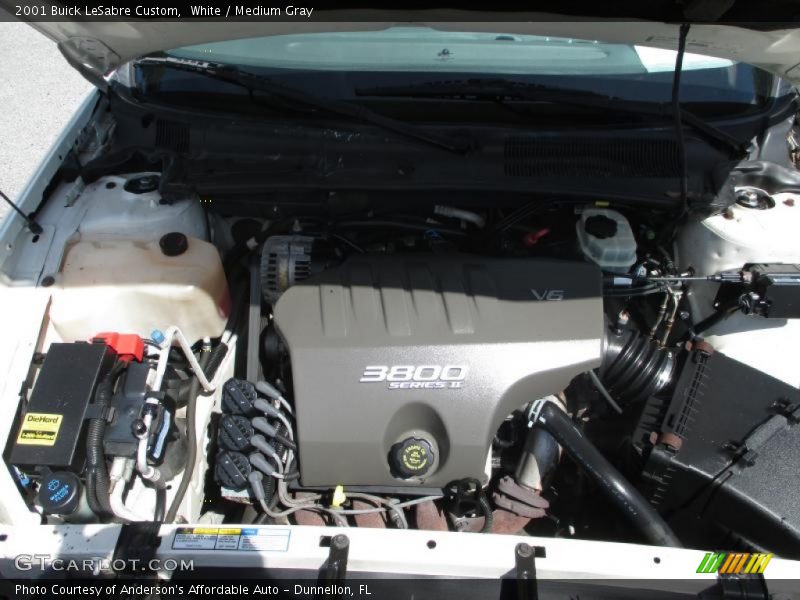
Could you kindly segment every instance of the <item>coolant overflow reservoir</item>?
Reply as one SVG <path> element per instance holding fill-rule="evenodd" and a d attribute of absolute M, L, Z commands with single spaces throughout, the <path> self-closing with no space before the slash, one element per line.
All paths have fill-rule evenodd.
<path fill-rule="evenodd" d="M 69 247 L 54 292 L 50 314 L 55 328 L 64 341 L 86 340 L 100 331 L 117 331 L 149 337 L 151 331 L 174 325 L 180 328 L 190 342 L 207 337 L 216 337 L 222 334 L 230 311 L 230 297 L 221 259 L 215 246 L 202 240 L 177 233 L 146 241 L 119 239 L 84 239 Z"/>
<path fill-rule="evenodd" d="M 588 209 L 583 211 L 577 225 L 577 234 L 582 251 L 585 256 L 605 270 L 627 272 L 636 261 L 636 255 L 637 245 L 629 222 L 622 214 L 616 211 L 607 209 Z"/>

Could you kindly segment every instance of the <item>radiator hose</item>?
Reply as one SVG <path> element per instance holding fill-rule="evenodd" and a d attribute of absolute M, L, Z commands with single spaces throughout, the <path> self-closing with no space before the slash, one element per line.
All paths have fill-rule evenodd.
<path fill-rule="evenodd" d="M 539 427 L 551 434 L 563 449 L 601 488 L 609 498 L 645 536 L 653 544 L 662 546 L 681 547 L 681 543 L 654 507 L 619 472 L 596 448 L 563 410 L 551 401 L 538 401 L 531 407 L 531 427 Z"/>

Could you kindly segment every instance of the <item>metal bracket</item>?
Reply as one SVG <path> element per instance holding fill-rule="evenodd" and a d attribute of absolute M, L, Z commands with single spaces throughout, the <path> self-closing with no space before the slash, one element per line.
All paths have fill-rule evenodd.
<path fill-rule="evenodd" d="M 116 543 L 113 555 L 113 561 L 123 560 L 128 566 L 127 570 L 118 574 L 122 577 L 134 575 L 138 577 L 150 575 L 155 576 L 156 572 L 150 570 L 149 566 L 156 555 L 161 542 L 159 534 L 161 522 L 155 521 L 146 521 L 142 522 L 134 522 L 122 525 L 121 531 Z"/>
<path fill-rule="evenodd" d="M 330 539 L 329 552 L 328 559 L 322 570 L 321 579 L 331 582 L 341 582 L 346 580 L 350 540 L 345 534 L 337 534 Z"/>
<path fill-rule="evenodd" d="M 544 547 L 535 547 L 525 543 L 519 543 L 515 548 L 516 577 L 517 583 L 517 596 L 518 600 L 538 600 L 538 589 L 535 560 L 537 556 L 542 557 L 546 556 Z"/>
<path fill-rule="evenodd" d="M 718 586 L 721 600 L 769 600 L 770 596 L 768 592 L 766 582 L 763 575 L 726 575 L 720 574 L 718 577 Z"/>
<path fill-rule="evenodd" d="M 481 482 L 475 478 L 466 478 L 449 483 L 446 489 L 446 495 L 452 503 L 451 513 L 459 517 L 480 514 L 480 497 L 484 494 Z"/>

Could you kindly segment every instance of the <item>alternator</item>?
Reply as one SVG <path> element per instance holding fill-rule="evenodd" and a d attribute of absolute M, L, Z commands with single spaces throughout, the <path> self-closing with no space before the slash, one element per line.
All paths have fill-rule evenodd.
<path fill-rule="evenodd" d="M 261 260 L 261 272 L 262 290 L 265 300 L 273 305 L 286 290 L 293 285 L 308 278 L 312 272 L 312 247 L 315 241 L 313 237 L 299 235 L 269 236 L 264 245 Z"/>

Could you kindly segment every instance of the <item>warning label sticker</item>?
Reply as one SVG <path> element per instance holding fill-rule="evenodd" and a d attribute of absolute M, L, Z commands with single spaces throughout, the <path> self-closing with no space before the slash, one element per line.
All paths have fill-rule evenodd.
<path fill-rule="evenodd" d="M 211 550 L 249 551 L 263 551 L 286 552 L 289 545 L 290 529 L 252 528 L 221 528 L 185 527 L 176 530 L 172 545 L 172 549 Z"/>
<path fill-rule="evenodd" d="M 28 413 L 24 417 L 17 440 L 17 444 L 24 445 L 29 445 L 52 446 L 55 444 L 61 424 L 64 416 L 59 414 L 35 413 Z"/>

